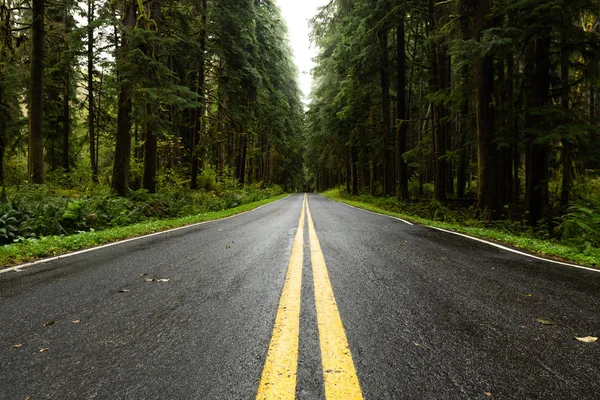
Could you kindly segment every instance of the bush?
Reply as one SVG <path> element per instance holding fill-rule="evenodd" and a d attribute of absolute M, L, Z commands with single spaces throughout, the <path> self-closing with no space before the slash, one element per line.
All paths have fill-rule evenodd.
<path fill-rule="evenodd" d="M 563 239 L 577 245 L 581 248 L 586 249 L 590 247 L 600 247 L 600 199 L 593 203 L 585 203 L 572 206 L 568 209 L 568 213 L 562 217 L 562 222 L 558 228 L 561 233 Z"/>
<path fill-rule="evenodd" d="M 128 197 L 117 197 L 106 188 L 98 185 L 92 185 L 86 188 L 85 193 L 80 193 L 74 190 L 48 185 L 28 185 L 7 190 L 4 201 L 0 203 L 0 245 L 11 243 L 21 237 L 66 235 L 84 231 L 99 230 L 111 227 L 126 226 L 151 219 L 176 218 L 212 211 L 218 211 L 269 198 L 280 194 L 284 191 L 277 185 L 262 190 L 258 184 L 243 188 L 229 175 L 218 181 L 215 171 L 207 167 L 202 173 L 200 182 L 203 189 L 196 191 L 175 187 L 153 195 L 144 190 L 132 191 Z"/>
<path fill-rule="evenodd" d="M 20 237 L 33 237 L 32 233 L 27 221 L 23 221 L 22 215 L 19 211 L 15 210 L 8 204 L 2 204 L 0 207 L 0 245 L 11 243 Z"/>

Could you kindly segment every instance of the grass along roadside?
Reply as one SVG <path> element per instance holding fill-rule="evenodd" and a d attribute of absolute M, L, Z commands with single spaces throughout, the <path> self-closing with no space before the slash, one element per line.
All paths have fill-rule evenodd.
<path fill-rule="evenodd" d="M 67 236 L 48 236 L 37 239 L 25 239 L 19 242 L 0 247 L 0 268 L 33 261 L 42 258 L 56 256 L 117 241 L 141 236 L 197 223 L 216 220 L 242 213 L 281 199 L 288 196 L 288 194 L 283 194 L 269 198 L 220 211 L 210 212 L 179 218 L 156 220 L 125 226 L 90 232 L 84 232 Z"/>
<path fill-rule="evenodd" d="M 600 248 L 591 248 L 585 253 L 575 246 L 566 245 L 550 240 L 544 240 L 523 235 L 519 235 L 492 228 L 475 226 L 468 226 L 452 223 L 425 219 L 418 216 L 386 210 L 373 204 L 344 197 L 337 188 L 320 193 L 324 196 L 332 200 L 345 203 L 366 210 L 407 220 L 413 223 L 427 226 L 436 227 L 499 243 L 504 244 L 545 257 L 592 267 L 600 267 Z"/>

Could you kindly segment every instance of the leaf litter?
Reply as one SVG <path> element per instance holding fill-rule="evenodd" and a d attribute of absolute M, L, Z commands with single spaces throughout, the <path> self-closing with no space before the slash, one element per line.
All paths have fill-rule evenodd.
<path fill-rule="evenodd" d="M 598 341 L 598 337 L 592 336 L 590 336 L 580 337 L 576 335 L 574 329 L 570 329 L 572 330 L 573 337 L 580 342 L 587 343 L 593 343 L 597 341 Z"/>
<path fill-rule="evenodd" d="M 586 343 L 593 343 L 597 341 L 598 339 L 598 337 L 589 336 L 583 337 L 577 337 L 577 336 L 574 338 L 581 342 Z"/>

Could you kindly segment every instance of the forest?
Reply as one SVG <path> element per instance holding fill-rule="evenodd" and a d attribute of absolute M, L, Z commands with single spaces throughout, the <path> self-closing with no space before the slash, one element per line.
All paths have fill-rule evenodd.
<path fill-rule="evenodd" d="M 2 190 L 0 205 L 0 244 L 50 235 L 64 235 L 130 224 L 153 218 L 181 217 L 205 211 L 217 211 L 274 196 L 302 185 L 303 109 L 285 26 L 274 0 L 54 0 L 0 0 L 0 183 Z"/>
<path fill-rule="evenodd" d="M 285 23 L 275 0 L 0 0 L 0 245 L 127 226 L 145 221 L 187 217 L 207 212 L 218 212 L 296 191 L 336 192 L 339 200 L 357 201 L 420 218 L 494 229 L 575 246 L 575 251 L 585 253 L 600 247 L 600 68 L 599 3 L 595 0 L 446 0 L 331 0 L 310 20 L 312 42 L 317 49 L 311 97 L 303 103 Z"/>
<path fill-rule="evenodd" d="M 552 239 L 571 240 L 583 248 L 600 246 L 600 119 L 599 76 L 600 57 L 598 19 L 600 3 L 594 0 L 463 0 L 445 1 L 423 0 L 332 0 L 312 19 L 312 38 L 319 46 L 312 98 L 306 117 L 307 148 L 304 162 L 314 174 L 317 191 L 341 185 L 345 196 L 437 219 L 475 220 Z"/>

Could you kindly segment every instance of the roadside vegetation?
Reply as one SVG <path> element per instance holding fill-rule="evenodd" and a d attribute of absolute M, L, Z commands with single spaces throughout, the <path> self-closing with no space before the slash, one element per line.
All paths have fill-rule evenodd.
<path fill-rule="evenodd" d="M 587 202 L 571 207 L 568 213 L 561 217 L 554 218 L 532 227 L 526 220 L 518 218 L 489 222 L 482 221 L 475 206 L 465 207 L 450 203 L 444 204 L 434 201 L 422 201 L 402 202 L 393 197 L 378 197 L 368 194 L 352 195 L 342 187 L 328 190 L 322 193 L 325 197 L 367 210 L 404 219 L 414 223 L 441 228 L 508 245 L 542 256 L 589 266 L 600 267 L 600 202 Z M 594 186 L 596 190 L 600 190 L 600 182 L 595 182 Z"/>
<path fill-rule="evenodd" d="M 600 95 L 599 2 L 586 0 L 532 2 L 513 0 L 450 1 L 400 0 L 333 0 L 314 17 L 312 36 L 320 50 L 314 71 L 315 84 L 306 118 L 307 147 L 305 160 L 310 186 L 318 191 L 342 187 L 342 199 L 424 220 L 515 244 L 536 241 L 535 251 L 595 265 L 599 265 L 600 227 Z"/>
<path fill-rule="evenodd" d="M 0 1 L 0 241 L 0 266 L 159 230 L 228 215 L 268 202 L 302 185 L 303 111 L 285 25 L 275 1 L 227 0 L 188 0 L 178 1 L 96 0 Z"/>
<path fill-rule="evenodd" d="M 259 185 L 240 187 L 235 180 L 230 180 L 227 184 L 216 182 L 204 173 L 201 180 L 207 187 L 201 190 L 192 190 L 179 187 L 152 195 L 144 190 L 133 191 L 128 197 L 116 196 L 107 188 L 97 185 L 91 185 L 85 193 L 74 189 L 65 189 L 52 185 L 26 185 L 18 188 L 4 189 L 0 209 L 0 267 L 48 256 L 53 256 L 110 242 L 191 224 L 225 217 L 249 210 L 284 197 L 282 189 L 277 185 L 262 190 Z"/>

